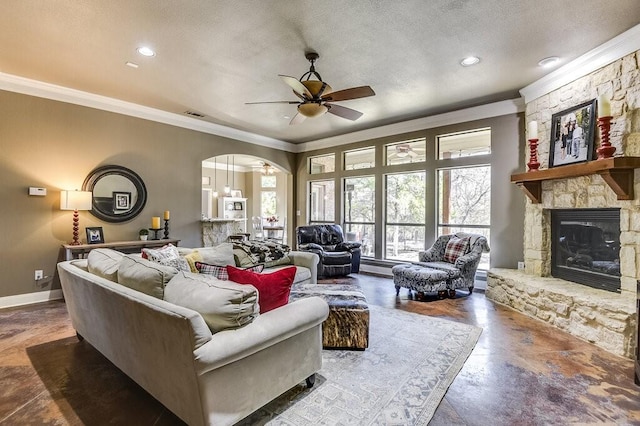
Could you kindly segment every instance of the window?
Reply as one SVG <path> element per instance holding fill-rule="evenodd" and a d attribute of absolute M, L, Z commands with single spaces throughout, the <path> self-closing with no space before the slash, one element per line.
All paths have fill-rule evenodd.
<path fill-rule="evenodd" d="M 322 181 L 314 181 L 310 182 L 309 216 L 309 223 L 335 223 L 335 184 L 333 180 L 324 180 Z"/>
<path fill-rule="evenodd" d="M 261 175 L 261 200 L 260 207 L 261 217 L 264 218 L 272 216 L 277 216 L 277 196 L 276 189 L 277 181 L 276 176 L 270 175 Z"/>
<path fill-rule="evenodd" d="M 491 174 L 491 166 L 478 166 L 472 167 L 438 170 L 438 236 L 458 232 L 468 232 L 484 235 L 489 241 L 490 233 Z M 489 253 L 483 253 L 479 269 L 489 269 Z"/>
<path fill-rule="evenodd" d="M 362 243 L 361 252 L 362 256 L 374 257 L 375 253 L 375 176 L 367 176 L 365 177 L 356 177 L 344 179 L 344 224 L 345 239 L 348 241 L 355 241 Z"/>
<path fill-rule="evenodd" d="M 456 158 L 489 154 L 491 154 L 491 129 L 489 128 L 475 130 L 451 134 L 443 135 L 437 137 L 438 145 L 438 159 Z"/>
<path fill-rule="evenodd" d="M 388 145 L 385 146 L 386 165 L 406 164 L 426 161 L 426 138 L 421 138 L 419 139 L 405 141 Z"/>
<path fill-rule="evenodd" d="M 418 261 L 418 252 L 425 249 L 426 211 L 425 201 L 426 197 L 426 174 L 423 170 L 419 172 L 392 174 L 387 175 L 385 187 L 386 194 L 385 235 L 385 258 L 394 260 L 413 261 Z"/>
<path fill-rule="evenodd" d="M 353 170 L 371 168 L 375 167 L 375 150 L 374 146 L 369 148 L 359 149 L 358 150 L 348 151 L 344 153 L 344 170 Z"/>
<path fill-rule="evenodd" d="M 309 158 L 309 174 L 316 174 L 334 172 L 335 170 L 335 154 L 329 154 Z"/>

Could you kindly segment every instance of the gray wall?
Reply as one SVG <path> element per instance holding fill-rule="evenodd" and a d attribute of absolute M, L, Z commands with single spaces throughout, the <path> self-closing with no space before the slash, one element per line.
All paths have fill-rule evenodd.
<path fill-rule="evenodd" d="M 171 237 L 181 239 L 183 246 L 201 246 L 200 224 L 202 160 L 218 155 L 233 154 L 250 154 L 294 170 L 295 154 L 163 124 L 86 107 L 4 91 L 0 91 L 0 221 L 0 233 L 3 243 L 0 249 L 0 266 L 2 270 L 0 297 L 17 295 L 59 288 L 57 278 L 46 288 L 38 288 L 34 280 L 34 270 L 42 269 L 46 275 L 53 276 L 56 264 L 61 258 L 61 244 L 72 239 L 72 212 L 59 210 L 59 190 L 80 189 L 87 174 L 96 167 L 108 164 L 120 165 L 131 169 L 141 176 L 148 190 L 148 201 L 142 213 L 136 218 L 121 224 L 110 224 L 97 219 L 88 212 L 80 212 L 80 235 L 84 240 L 84 227 L 102 226 L 106 242 L 137 239 L 138 229 L 149 227 L 152 216 L 162 216 L 162 211 L 171 210 Z M 29 186 L 44 187 L 48 189 L 47 197 L 29 197 L 27 191 Z"/>

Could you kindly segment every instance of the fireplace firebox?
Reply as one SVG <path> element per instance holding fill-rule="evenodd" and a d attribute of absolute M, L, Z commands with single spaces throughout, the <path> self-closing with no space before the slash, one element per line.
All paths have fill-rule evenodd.
<path fill-rule="evenodd" d="M 551 209 L 551 276 L 558 278 L 613 292 L 620 292 L 620 209 L 612 208 L 605 209 Z"/>

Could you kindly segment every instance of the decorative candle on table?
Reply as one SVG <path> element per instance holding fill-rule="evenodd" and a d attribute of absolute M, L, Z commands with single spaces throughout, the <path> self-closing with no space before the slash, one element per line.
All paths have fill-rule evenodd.
<path fill-rule="evenodd" d="M 611 106 L 609 98 L 605 95 L 600 95 L 598 98 L 598 124 L 601 134 L 601 141 L 600 146 L 597 150 L 598 156 L 598 160 L 600 160 L 612 157 L 617 147 L 613 147 L 610 142 L 610 129 L 612 117 L 611 114 Z"/>
<path fill-rule="evenodd" d="M 164 235 L 163 239 L 168 239 L 169 237 L 169 225 L 170 215 L 170 211 L 166 210 L 168 211 L 164 211 Z"/>
<path fill-rule="evenodd" d="M 154 229 L 160 229 L 160 217 L 152 217 L 152 223 L 151 228 Z"/>
<path fill-rule="evenodd" d="M 530 153 L 530 159 L 526 166 L 530 167 L 528 171 L 537 171 L 540 165 L 537 158 L 538 127 L 537 121 L 529 121 L 527 128 L 527 135 L 529 143 Z"/>

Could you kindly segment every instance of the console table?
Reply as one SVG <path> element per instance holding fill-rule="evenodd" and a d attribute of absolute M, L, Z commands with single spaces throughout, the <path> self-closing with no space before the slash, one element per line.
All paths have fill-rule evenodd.
<path fill-rule="evenodd" d="M 123 241 L 107 243 L 89 244 L 74 245 L 68 244 L 63 244 L 62 246 L 65 251 L 65 260 L 68 260 L 84 258 L 87 253 L 94 249 L 101 248 L 107 248 L 127 253 L 139 252 L 143 248 L 161 247 L 167 244 L 172 244 L 177 247 L 180 241 L 179 239 L 161 239 L 159 240 L 147 240 Z"/>

